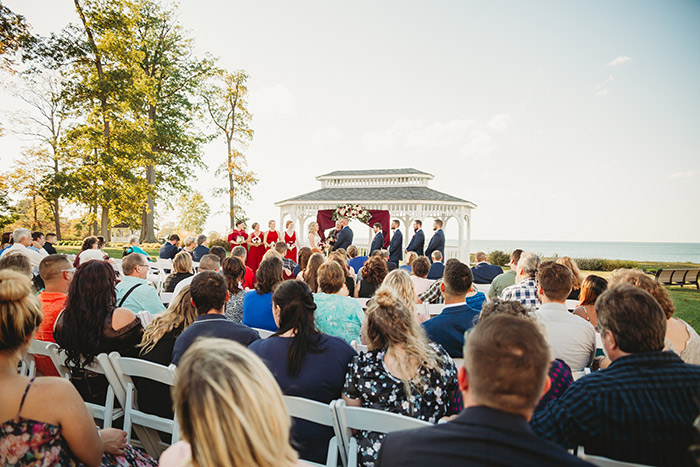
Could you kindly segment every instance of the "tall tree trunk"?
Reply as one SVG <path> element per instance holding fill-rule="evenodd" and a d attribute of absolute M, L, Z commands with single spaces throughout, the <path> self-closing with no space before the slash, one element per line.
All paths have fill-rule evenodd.
<path fill-rule="evenodd" d="M 233 230 L 235 226 L 235 214 L 234 191 L 233 162 L 232 145 L 232 137 L 227 138 L 228 156 L 228 164 L 229 194 L 229 203 L 230 209 L 229 213 L 230 217 L 230 230 Z"/>
<path fill-rule="evenodd" d="M 142 214 L 142 225 L 140 237 L 140 243 L 157 243 L 157 239 L 154 230 L 154 198 L 149 194 L 147 200 L 147 205 Z M 155 182 L 155 168 L 152 164 L 147 167 L 147 182 L 151 187 Z"/>
<path fill-rule="evenodd" d="M 101 220 L 100 227 L 101 235 L 107 243 L 111 240 L 110 230 L 109 213 L 109 207 L 104 205 L 103 205 L 101 209 Z"/>
<path fill-rule="evenodd" d="M 92 235 L 97 237 L 98 233 L 97 212 L 98 206 L 97 208 L 97 204 L 94 204 L 91 209 L 92 215 L 93 213 L 93 218 L 94 220 L 92 224 Z"/>
<path fill-rule="evenodd" d="M 53 211 L 55 227 L 55 233 L 58 240 L 61 240 L 60 215 L 59 196 L 55 196 L 57 197 L 53 201 Z M 58 159 L 56 155 L 56 145 L 52 144 L 54 155 L 54 175 L 57 176 L 59 172 L 59 164 Z"/>

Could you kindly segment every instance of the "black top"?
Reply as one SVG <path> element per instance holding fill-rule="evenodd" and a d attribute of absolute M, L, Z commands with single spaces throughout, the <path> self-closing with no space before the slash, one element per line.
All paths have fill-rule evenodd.
<path fill-rule="evenodd" d="M 188 272 L 183 273 L 172 273 L 169 275 L 167 277 L 164 284 L 164 292 L 169 293 L 173 293 L 178 283 L 187 278 L 193 276 L 193 274 Z"/>
<path fill-rule="evenodd" d="M 355 285 L 355 281 L 353 277 L 352 276 L 348 276 L 345 281 L 346 285 L 347 288 L 349 292 L 349 296 L 352 297 L 354 296 Z"/>
<path fill-rule="evenodd" d="M 47 242 L 45 242 L 43 246 L 44 250 L 48 252 L 46 253 L 53 254 L 57 254 L 57 250 L 55 248 L 51 243 Z"/>
<path fill-rule="evenodd" d="M 359 298 L 371 298 L 374 294 L 376 290 L 377 286 L 372 284 L 365 280 L 361 280 L 359 283 Z"/>
<path fill-rule="evenodd" d="M 223 338 L 233 340 L 247 347 L 251 343 L 260 338 L 259 334 L 254 330 L 247 326 L 227 320 L 223 314 L 205 314 L 197 317 L 194 323 L 190 326 L 176 339 L 172 356 L 172 363 L 177 365 L 181 357 L 197 338 L 202 336 L 207 337 Z"/>
<path fill-rule="evenodd" d="M 579 300 L 580 293 L 580 289 L 573 289 L 567 298 L 567 299 L 574 300 Z"/>
<path fill-rule="evenodd" d="M 475 466 L 498 466 L 521 465 L 551 466 L 572 465 L 587 466 L 591 465 L 581 459 L 575 457 L 559 446 L 536 436 L 531 430 L 527 421 L 524 417 L 481 406 L 464 409 L 456 419 L 446 423 L 424 428 L 388 434 L 384 440 L 375 465 L 384 467 L 391 466 L 424 466 L 428 465 L 432 467 L 464 465 Z"/>

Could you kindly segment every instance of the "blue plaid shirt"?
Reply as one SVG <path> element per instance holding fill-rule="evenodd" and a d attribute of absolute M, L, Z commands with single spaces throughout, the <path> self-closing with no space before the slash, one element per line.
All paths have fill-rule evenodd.
<path fill-rule="evenodd" d="M 508 301 L 520 301 L 524 306 L 529 307 L 534 310 L 538 308 L 541 304 L 537 294 L 537 286 L 534 279 L 527 279 L 505 288 L 501 294 L 501 299 Z"/>
<path fill-rule="evenodd" d="M 675 353 L 666 351 L 631 354 L 617 359 L 606 369 L 583 377 L 570 386 L 564 394 L 553 400 L 542 410 L 536 413 L 530 421 L 535 433 L 566 448 L 584 446 L 587 454 L 600 455 L 618 460 L 649 465 L 696 465 L 688 448 L 698 441 L 693 422 L 700 412 L 700 366 L 685 364 Z"/>

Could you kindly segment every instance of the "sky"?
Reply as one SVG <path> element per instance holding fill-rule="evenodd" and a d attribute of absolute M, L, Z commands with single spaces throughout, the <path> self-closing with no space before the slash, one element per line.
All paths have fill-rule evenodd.
<path fill-rule="evenodd" d="M 315 176 L 336 170 L 410 167 L 434 174 L 430 187 L 473 202 L 472 239 L 606 241 L 700 242 L 700 130 L 700 2 L 694 1 L 445 1 L 266 2 L 213 0 L 181 0 L 179 19 L 195 40 L 197 53 L 218 56 L 220 65 L 230 70 L 244 69 L 248 72 L 254 139 L 246 151 L 250 167 L 261 178 L 245 208 L 252 222 L 280 217 L 274 203 L 321 187 Z M 26 16 L 36 32 L 46 34 L 79 19 L 68 0 L 4 0 L 9 9 Z M 220 138 L 205 146 L 203 158 L 209 169 L 197 171 L 192 187 L 203 192 L 216 212 L 207 223 L 207 230 L 227 230 L 226 200 L 211 197 L 212 173 L 226 156 L 226 143 Z M 27 143 L 10 134 L 0 139 L 0 165 L 7 168 Z M 0 118 L 20 105 L 11 94 L 1 92 Z"/>

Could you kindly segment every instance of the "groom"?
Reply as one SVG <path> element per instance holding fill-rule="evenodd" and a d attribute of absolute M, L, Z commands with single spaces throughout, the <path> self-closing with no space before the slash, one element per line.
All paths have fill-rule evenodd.
<path fill-rule="evenodd" d="M 352 243 L 354 235 L 352 230 L 348 226 L 349 222 L 347 218 L 343 218 L 339 220 L 340 225 L 340 229 L 337 235 L 337 239 L 333 247 L 332 251 L 340 250 L 341 248 L 346 250 Z"/>

